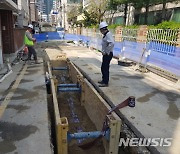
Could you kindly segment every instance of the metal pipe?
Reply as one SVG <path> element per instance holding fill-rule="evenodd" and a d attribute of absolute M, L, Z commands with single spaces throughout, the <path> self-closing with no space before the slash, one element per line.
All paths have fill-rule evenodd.
<path fill-rule="evenodd" d="M 63 88 L 59 87 L 58 90 L 60 92 L 75 92 L 76 91 L 80 92 L 81 90 L 81 88 L 74 88 L 76 87 L 71 88 L 67 87 L 69 88 Z"/>
<path fill-rule="evenodd" d="M 58 87 L 78 87 L 80 85 L 76 84 L 59 84 Z"/>
<path fill-rule="evenodd" d="M 68 67 L 52 67 L 52 70 L 68 70 Z"/>
<path fill-rule="evenodd" d="M 70 134 L 70 133 L 67 134 L 68 140 L 69 141 L 71 141 L 73 139 L 84 139 L 93 138 L 97 138 L 101 135 L 103 135 L 108 141 L 110 137 L 110 130 L 108 129 L 105 134 L 101 131 L 87 132 L 82 132 Z"/>
<path fill-rule="evenodd" d="M 85 139 L 90 138 L 95 138 L 99 137 L 102 133 L 101 131 L 97 131 L 93 132 L 82 132 L 71 134 L 69 134 L 70 138 L 73 139 L 82 139 L 87 138 Z"/>

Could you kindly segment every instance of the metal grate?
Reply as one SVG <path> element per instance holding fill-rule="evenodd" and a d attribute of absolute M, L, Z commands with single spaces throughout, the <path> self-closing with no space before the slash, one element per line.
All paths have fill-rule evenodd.
<path fill-rule="evenodd" d="M 150 29 L 148 32 L 147 39 L 149 46 L 149 50 L 150 50 L 163 53 L 163 54 L 167 54 L 173 56 L 175 55 L 177 41 L 178 33 L 178 29 L 173 30 L 167 29 L 163 30 L 165 29 Z"/>

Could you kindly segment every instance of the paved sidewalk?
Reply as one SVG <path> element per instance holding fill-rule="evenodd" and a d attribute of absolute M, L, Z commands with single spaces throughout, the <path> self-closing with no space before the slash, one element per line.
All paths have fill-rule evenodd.
<path fill-rule="evenodd" d="M 178 121 L 180 118 L 180 87 L 173 83 L 152 73 L 143 74 L 134 70 L 129 67 L 124 67 L 117 65 L 117 60 L 113 59 L 111 64 L 110 71 L 110 80 L 109 87 L 100 88 L 112 102 L 116 105 L 123 101 L 130 96 L 136 96 L 136 107 L 132 109 L 128 107 L 121 109 L 121 112 L 127 119 L 135 128 L 139 132 L 146 138 L 174 138 L 175 134 L 174 133 L 178 126 Z M 101 73 L 100 69 L 102 56 L 101 54 L 83 47 L 65 46 L 61 46 L 62 51 L 67 54 L 67 57 L 81 69 L 91 78 L 93 82 L 97 84 L 98 81 L 101 80 Z M 170 147 L 165 147 L 160 146 L 156 147 L 159 152 L 164 154 L 169 153 Z"/>
<path fill-rule="evenodd" d="M 30 65 L 21 63 L 13 66 L 13 73 L 4 80 L 0 85 L 0 154 L 10 153 L 15 154 L 13 153 L 24 154 L 51 154 L 52 152 L 50 138 L 50 128 L 48 120 L 47 99 L 46 88 L 45 83 L 44 72 L 44 68 L 43 63 L 34 65 L 36 64 Z"/>

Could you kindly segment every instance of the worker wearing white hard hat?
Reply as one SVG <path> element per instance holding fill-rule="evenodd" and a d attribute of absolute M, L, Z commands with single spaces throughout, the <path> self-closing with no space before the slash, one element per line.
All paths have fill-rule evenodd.
<path fill-rule="evenodd" d="M 32 60 L 31 59 L 32 54 L 36 64 L 37 62 L 38 64 L 37 60 L 37 56 L 36 52 L 34 48 L 34 42 L 36 42 L 36 39 L 32 37 L 33 26 L 34 25 L 30 24 L 29 23 L 27 31 L 25 32 L 24 41 L 26 47 L 27 45 L 28 51 L 28 60 Z"/>
<path fill-rule="evenodd" d="M 29 28 L 33 29 L 33 25 L 31 24 L 29 24 L 28 27 Z"/>
<path fill-rule="evenodd" d="M 109 83 L 109 71 L 110 63 L 112 59 L 113 55 L 114 41 L 114 39 L 112 35 L 109 31 L 107 27 L 108 27 L 108 24 L 105 22 L 101 22 L 99 25 L 100 32 L 103 34 L 102 43 L 102 56 L 103 54 L 101 69 L 102 76 L 102 80 L 98 82 L 100 84 L 99 87 L 107 87 Z"/>
<path fill-rule="evenodd" d="M 99 29 L 101 29 L 109 26 L 107 24 L 106 22 L 101 22 L 99 25 Z"/>

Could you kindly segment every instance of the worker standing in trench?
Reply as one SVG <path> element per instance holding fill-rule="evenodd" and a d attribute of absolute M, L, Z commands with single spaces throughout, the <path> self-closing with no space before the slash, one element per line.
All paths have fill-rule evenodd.
<path fill-rule="evenodd" d="M 32 54 L 35 61 L 36 64 L 38 64 L 36 50 L 35 52 L 34 46 L 34 42 L 36 42 L 36 39 L 32 37 L 33 25 L 29 24 L 28 27 L 27 31 L 25 32 L 24 41 L 26 47 L 27 45 L 28 51 L 28 60 L 32 60 L 31 59 Z"/>
<path fill-rule="evenodd" d="M 109 81 L 109 72 L 110 62 L 113 56 L 114 40 L 113 36 L 112 35 L 109 31 L 107 27 L 108 27 L 107 23 L 105 22 L 101 22 L 99 26 L 100 31 L 103 35 L 102 42 L 102 56 L 103 54 L 101 69 L 102 76 L 102 80 L 98 82 L 100 84 L 99 87 L 108 87 Z"/>

